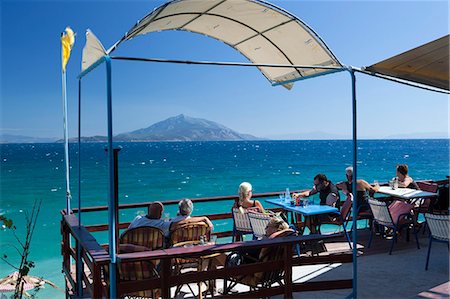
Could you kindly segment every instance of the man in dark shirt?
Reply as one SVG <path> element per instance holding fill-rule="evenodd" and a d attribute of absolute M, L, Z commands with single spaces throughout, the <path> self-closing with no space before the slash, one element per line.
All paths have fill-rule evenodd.
<path fill-rule="evenodd" d="M 294 193 L 293 198 L 301 197 L 300 198 L 308 197 L 317 193 L 319 193 L 320 205 L 327 205 L 335 207 L 339 204 L 339 200 L 340 196 L 337 188 L 332 182 L 328 180 L 325 174 L 317 174 L 314 178 L 314 185 L 311 190 L 306 191 L 299 193 Z M 320 232 L 320 223 L 331 219 L 336 215 L 331 214 L 329 215 L 320 215 L 320 217 L 316 216 L 305 217 L 305 224 L 309 229 L 311 233 L 315 233 Z"/>
<path fill-rule="evenodd" d="M 339 199 L 340 197 L 339 192 L 336 186 L 332 182 L 328 180 L 325 174 L 317 174 L 314 178 L 314 185 L 311 190 L 306 191 L 299 193 L 294 193 L 293 196 L 295 198 L 299 197 L 301 198 L 308 197 L 317 193 L 319 193 L 320 205 L 324 205 L 335 206 L 339 203 Z"/>

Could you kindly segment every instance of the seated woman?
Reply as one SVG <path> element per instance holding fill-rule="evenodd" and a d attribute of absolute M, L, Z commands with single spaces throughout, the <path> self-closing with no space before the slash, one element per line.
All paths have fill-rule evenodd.
<path fill-rule="evenodd" d="M 289 227 L 289 226 L 281 217 L 273 216 L 270 220 L 266 227 L 265 234 L 264 238 L 269 239 L 280 237 L 293 236 L 298 234 Z M 252 263 L 258 261 L 261 255 L 261 248 L 252 250 L 248 250 L 242 253 L 236 252 L 231 253 L 227 258 L 226 264 L 230 267 L 235 266 L 242 264 Z"/>
<path fill-rule="evenodd" d="M 398 164 L 396 168 L 396 176 L 398 180 L 398 187 L 404 188 L 419 189 L 417 185 L 414 181 L 413 178 L 408 175 L 408 166 L 405 164 Z"/>
<path fill-rule="evenodd" d="M 379 190 L 379 186 L 372 186 L 366 181 L 358 178 L 357 183 L 357 193 L 356 197 L 357 203 L 357 207 L 359 211 L 364 211 L 371 210 L 367 201 L 369 194 L 374 193 Z M 350 166 L 346 168 L 346 175 L 347 181 L 338 183 L 336 186 L 343 191 L 343 193 L 347 195 L 352 193 L 353 168 L 354 167 Z"/>
<path fill-rule="evenodd" d="M 251 200 L 252 194 L 252 186 L 249 182 L 244 182 L 240 184 L 238 191 L 238 197 L 235 201 L 233 208 L 243 208 L 245 209 L 254 208 L 258 211 L 261 212 L 265 211 L 261 203 L 257 200 Z"/>

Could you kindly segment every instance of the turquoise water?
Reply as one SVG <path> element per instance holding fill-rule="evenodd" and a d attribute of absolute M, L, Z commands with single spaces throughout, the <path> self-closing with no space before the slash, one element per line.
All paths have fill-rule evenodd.
<path fill-rule="evenodd" d="M 255 192 L 281 191 L 288 187 L 292 190 L 311 187 L 314 175 L 323 171 L 334 183 L 345 179 L 344 168 L 352 163 L 352 141 L 251 141 L 245 142 L 171 142 L 149 143 L 121 143 L 122 149 L 119 154 L 119 200 L 121 204 L 127 203 L 236 194 L 238 185 L 243 181 L 251 182 Z M 65 180 L 63 144 L 0 144 L 1 156 L 0 213 L 14 220 L 19 229 L 24 222 L 24 211 L 29 210 L 34 200 L 42 199 L 42 207 L 32 244 L 31 259 L 37 263 L 31 274 L 49 279 L 64 287 L 63 278 L 61 274 L 60 239 L 59 223 L 61 218 L 59 211 L 65 207 Z M 444 179 L 449 173 L 449 140 L 364 140 L 358 142 L 358 177 L 370 181 L 386 181 L 395 176 L 395 164 L 408 163 L 411 176 L 416 179 Z M 82 197 L 82 206 L 105 205 L 107 201 L 107 171 L 105 143 L 82 144 L 81 157 L 82 171 L 81 175 Z M 71 186 L 73 198 L 72 205 L 76 206 L 78 183 L 78 155 L 76 145 L 71 145 Z M 229 212 L 231 205 L 222 203 L 195 206 L 194 214 Z M 13 257 L 15 251 L 6 244 L 15 243 L 8 230 L 0 230 L 0 253 Z M 83 216 L 83 223 L 98 223 L 107 221 L 107 213 L 99 213 L 94 216 Z M 48 290 L 40 292 L 40 297 L 63 297 L 63 293 Z M 119 215 L 121 221 L 130 221 L 139 211 L 134 210 Z M 0 261 L 0 277 L 4 276 L 13 271 L 9 266 Z M 216 231 L 231 227 L 228 222 L 215 223 Z M 169 209 L 170 214 L 175 215 L 175 209 Z M 106 235 L 97 236 L 105 241 Z"/>

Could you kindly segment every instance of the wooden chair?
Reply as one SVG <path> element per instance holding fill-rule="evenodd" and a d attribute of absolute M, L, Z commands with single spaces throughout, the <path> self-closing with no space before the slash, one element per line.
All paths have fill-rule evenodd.
<path fill-rule="evenodd" d="M 211 229 L 207 223 L 203 222 L 194 222 L 174 226 L 170 233 L 170 243 L 172 247 L 179 247 L 189 245 L 194 246 L 199 244 L 202 236 L 206 236 L 206 241 L 210 240 L 211 233 Z M 203 262 L 196 258 L 176 258 L 173 262 L 173 270 L 175 274 L 180 274 L 188 269 L 192 269 L 197 272 L 199 267 Z M 181 290 L 182 285 L 177 285 L 175 292 L 175 298 Z M 198 297 L 202 297 L 201 291 L 201 287 L 200 282 L 198 285 L 199 289 L 199 293 Z M 187 285 L 191 292 L 193 296 L 196 296 L 190 285 Z"/>
<path fill-rule="evenodd" d="M 237 241 L 238 237 L 239 238 L 243 240 L 243 236 L 246 234 L 252 234 L 253 232 L 248 215 L 248 213 L 247 209 L 245 209 L 241 207 L 242 208 L 232 208 L 233 226 L 233 233 L 232 242 Z"/>
<path fill-rule="evenodd" d="M 248 275 L 244 275 L 229 277 L 224 281 L 224 295 L 226 295 L 232 288 L 238 284 L 248 285 L 251 291 L 261 288 L 270 288 L 273 284 L 278 283 L 279 285 L 283 285 L 284 270 L 280 269 L 280 270 L 271 271 L 270 269 L 266 269 L 262 272 L 258 272 Z M 272 247 L 266 247 L 261 249 L 257 257 L 254 257 L 250 255 L 245 255 L 245 264 L 250 263 L 277 261 L 284 259 L 284 248 L 281 246 L 274 246 Z M 287 237 L 296 233 L 291 229 L 287 229 L 273 234 L 270 238 Z M 231 283 L 228 285 L 228 281 Z"/>
<path fill-rule="evenodd" d="M 427 257 L 426 261 L 425 270 L 428 270 L 429 261 L 431 249 L 432 242 L 435 241 L 445 243 L 449 246 L 450 242 L 450 215 L 441 215 L 426 213 L 425 216 L 426 221 L 430 230 L 429 243 Z"/>
<path fill-rule="evenodd" d="M 201 236 L 206 236 L 206 241 L 210 240 L 211 233 L 211 229 L 206 222 L 194 222 L 193 223 L 189 223 L 178 225 L 174 224 L 170 231 L 170 242 L 171 246 L 177 243 L 187 241 L 200 241 Z"/>
<path fill-rule="evenodd" d="M 161 249 L 165 247 L 165 238 L 164 234 L 160 229 L 152 227 L 137 227 L 125 231 L 120 237 L 119 242 L 121 244 L 131 244 L 135 245 L 144 246 L 152 250 Z"/>
<path fill-rule="evenodd" d="M 142 251 L 164 249 L 165 241 L 164 233 L 159 229 L 151 227 L 138 227 L 125 231 L 120 237 L 120 253 L 125 253 Z M 131 262 L 123 261 L 118 262 L 118 277 L 119 281 L 133 281 L 159 277 L 158 269 L 159 261 L 150 262 L 148 261 L 135 261 Z M 160 290 L 158 289 L 151 289 L 125 294 L 128 296 L 133 296 L 154 298 L 158 298 Z"/>
<path fill-rule="evenodd" d="M 384 232 L 384 227 L 391 228 L 393 231 L 393 236 L 391 245 L 389 253 L 391 256 L 394 244 L 397 242 L 397 232 L 406 227 L 407 229 L 407 241 L 409 241 L 409 228 L 412 224 L 414 236 L 415 236 L 417 247 L 419 250 L 420 248 L 418 240 L 417 233 L 414 223 L 415 221 L 412 214 L 412 205 L 399 201 L 393 202 L 388 209 L 386 202 L 382 202 L 375 199 L 369 199 L 369 204 L 373 214 L 374 218 L 374 224 L 372 228 L 368 246 L 370 248 L 375 228 L 375 224 L 380 225 Z"/>

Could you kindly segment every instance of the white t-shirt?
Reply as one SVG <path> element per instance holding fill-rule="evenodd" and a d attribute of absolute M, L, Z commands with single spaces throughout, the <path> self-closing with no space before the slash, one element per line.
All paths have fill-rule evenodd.
<path fill-rule="evenodd" d="M 171 222 L 167 221 L 167 222 L 161 219 L 150 219 L 145 216 L 137 216 L 131 223 L 128 229 L 130 229 L 138 227 L 146 227 L 146 226 L 150 227 L 154 227 L 159 229 L 163 232 L 166 237 L 168 237 L 170 232 L 170 228 Z"/>

